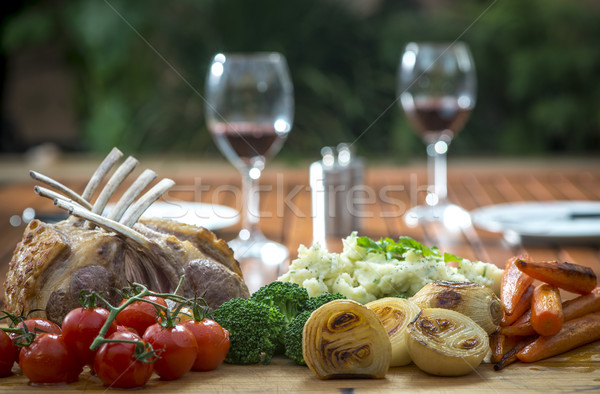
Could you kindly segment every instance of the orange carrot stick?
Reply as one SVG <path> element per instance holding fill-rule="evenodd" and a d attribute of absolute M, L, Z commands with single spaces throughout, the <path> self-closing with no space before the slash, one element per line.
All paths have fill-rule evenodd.
<path fill-rule="evenodd" d="M 596 287 L 590 294 L 582 295 L 572 300 L 564 301 L 562 306 L 565 319 L 565 321 L 574 319 L 585 315 L 589 313 L 600 311 L 600 287 Z"/>
<path fill-rule="evenodd" d="M 492 351 L 491 362 L 496 363 L 500 361 L 505 352 L 504 346 L 506 337 L 497 331 L 490 335 L 490 347 Z"/>
<path fill-rule="evenodd" d="M 524 336 L 535 335 L 536 333 L 531 324 L 530 318 L 531 316 L 531 310 L 529 310 L 516 321 L 516 322 L 509 326 L 505 326 L 500 328 L 501 333 L 506 336 Z"/>
<path fill-rule="evenodd" d="M 494 364 L 494 370 L 498 371 L 499 370 L 519 360 L 517 356 L 519 352 L 525 348 L 533 342 L 538 336 L 533 337 L 526 337 L 521 339 L 509 350 L 503 355 L 499 361 Z"/>
<path fill-rule="evenodd" d="M 530 285 L 520 298 L 517 303 L 512 314 L 510 315 L 505 314 L 502 319 L 500 323 L 501 326 L 508 326 L 512 324 L 531 308 L 531 301 L 532 297 L 535 287 L 532 285 Z"/>
<path fill-rule="evenodd" d="M 499 363 L 508 356 L 505 355 L 512 351 L 514 357 L 516 362 L 516 352 L 520 351 L 523 347 L 537 337 L 537 335 L 527 338 L 519 336 L 505 336 L 499 331 L 497 331 L 490 336 L 490 346 L 492 350 L 491 363 Z M 512 350 L 519 345 L 520 348 L 516 350 Z M 525 344 L 523 343 L 526 339 L 530 339 Z"/>
<path fill-rule="evenodd" d="M 532 298 L 531 309 L 531 315 L 530 320 L 532 326 L 537 333 L 544 336 L 554 335 L 559 332 L 562 327 L 564 320 L 564 316 L 562 310 L 562 305 L 558 288 L 545 283 L 542 283 L 535 288 Z"/>
<path fill-rule="evenodd" d="M 509 316 L 513 314 L 519 300 L 533 282 L 533 278 L 530 277 L 522 272 L 516 265 L 516 260 L 531 261 L 528 255 L 520 255 L 507 260 L 501 283 L 501 300 L 504 306 L 505 314 Z"/>
<path fill-rule="evenodd" d="M 565 322 L 582 316 L 591 313 L 600 311 L 600 287 L 596 287 L 590 294 L 582 295 L 574 299 L 563 302 L 562 307 Z M 531 335 L 535 333 L 530 321 L 531 311 L 527 311 L 510 326 L 501 327 L 500 332 L 506 336 L 522 336 Z"/>
<path fill-rule="evenodd" d="M 521 271 L 531 277 L 568 291 L 580 294 L 586 294 L 591 292 L 597 285 L 597 279 L 595 274 L 591 268 L 566 262 L 551 261 L 549 262 L 535 262 L 522 259 L 515 259 L 515 266 Z"/>
<path fill-rule="evenodd" d="M 594 312 L 565 323 L 562 330 L 557 334 L 553 336 L 540 337 L 517 353 L 518 359 L 523 362 L 533 362 L 557 355 L 600 339 L 600 312 Z"/>

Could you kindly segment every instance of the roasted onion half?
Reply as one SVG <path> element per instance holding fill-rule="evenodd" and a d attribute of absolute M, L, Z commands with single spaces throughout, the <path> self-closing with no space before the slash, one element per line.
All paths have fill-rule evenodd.
<path fill-rule="evenodd" d="M 469 317 L 456 311 L 438 308 L 423 309 L 415 321 L 409 324 L 407 344 L 409 353 L 414 363 L 421 369 L 429 374 L 441 376 L 459 376 L 468 374 L 480 364 L 489 350 L 489 341 L 487 333 Z"/>
<path fill-rule="evenodd" d="M 308 366 L 320 379 L 341 378 L 383 378 L 389 369 L 392 351 L 388 334 L 374 312 L 361 304 L 351 300 L 334 300 L 322 306 L 313 312 L 305 324 L 303 331 L 303 356 Z"/>
<path fill-rule="evenodd" d="M 478 324 L 489 334 L 491 334 L 496 331 L 503 316 L 503 309 L 501 301 L 490 288 L 475 283 L 469 282 L 434 281 L 427 284 L 412 297 L 410 300 L 423 309 L 430 308 L 441 308 L 454 310 L 468 316 Z"/>
<path fill-rule="evenodd" d="M 365 305 L 370 309 L 373 310 L 383 325 L 389 336 L 392 348 L 392 357 L 390 365 L 391 367 L 408 365 L 411 361 L 407 346 L 407 327 L 409 323 L 413 321 L 421 310 L 418 306 L 409 300 L 395 297 L 389 297 L 376 300 Z"/>

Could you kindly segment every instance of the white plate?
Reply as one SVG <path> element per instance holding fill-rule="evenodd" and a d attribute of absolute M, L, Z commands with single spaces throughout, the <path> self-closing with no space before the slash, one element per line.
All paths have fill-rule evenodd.
<path fill-rule="evenodd" d="M 239 220 L 240 216 L 239 212 L 233 208 L 221 205 L 201 203 L 197 203 L 177 201 L 172 201 L 168 202 L 154 202 L 145 212 L 143 217 L 156 217 L 174 220 L 183 223 L 191 224 L 204 227 L 210 230 L 216 230 L 236 224 Z M 110 203 L 107 207 L 107 211 L 111 210 L 112 206 Z"/>
<path fill-rule="evenodd" d="M 517 238 L 522 242 L 546 242 L 595 243 L 600 242 L 600 202 L 588 201 L 554 201 L 552 202 L 533 202 L 511 203 L 482 207 L 471 212 L 473 222 L 477 227 L 494 232 L 503 232 L 507 238 Z M 578 214 L 581 217 L 575 218 Z"/>

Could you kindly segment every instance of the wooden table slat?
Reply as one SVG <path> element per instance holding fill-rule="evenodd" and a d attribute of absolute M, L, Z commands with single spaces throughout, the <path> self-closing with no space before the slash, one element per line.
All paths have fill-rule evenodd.
<path fill-rule="evenodd" d="M 276 358 L 271 366 L 240 366 L 224 365 L 216 371 L 204 374 L 191 374 L 175 382 L 161 382 L 155 376 L 147 388 L 149 392 L 174 391 L 188 393 L 204 390 L 216 392 L 258 392 L 341 391 L 348 390 L 384 392 L 442 390 L 450 392 L 487 392 L 555 390 L 559 391 L 600 390 L 600 381 L 598 377 L 600 342 L 534 365 L 515 364 L 500 372 L 494 372 L 490 365 L 481 365 L 476 372 L 461 378 L 442 378 L 426 375 L 413 366 L 391 369 L 384 380 L 342 380 L 320 381 L 306 368 L 296 366 L 282 358 Z M 422 203 L 427 185 L 426 171 L 423 167 L 395 168 L 384 167 L 367 169 L 365 180 L 376 196 L 374 205 L 368 205 L 360 234 L 375 238 L 407 235 L 427 244 L 439 246 L 443 250 L 472 259 L 488 261 L 503 267 L 507 258 L 525 251 L 538 260 L 565 260 L 588 266 L 600 276 L 600 245 L 517 245 L 507 243 L 502 235 L 477 228 L 470 228 L 452 234 L 433 224 L 408 228 L 401 215 L 413 205 Z M 448 179 L 449 199 L 469 210 L 493 204 L 527 201 L 582 200 L 600 201 L 600 168 L 589 165 L 547 168 L 510 166 L 476 166 L 451 168 Z M 308 181 L 308 170 L 304 168 L 268 168 L 259 182 L 262 186 L 260 211 L 264 214 L 259 225 L 266 235 L 286 245 L 293 261 L 300 243 L 310 247 L 312 241 L 311 195 Z M 230 167 L 219 169 L 198 166 L 200 173 L 195 174 L 176 166 L 170 171 L 159 172 L 160 176 L 175 179 L 177 184 L 163 199 L 167 201 L 181 200 L 220 204 L 240 209 L 240 175 Z M 52 203 L 35 195 L 25 172 L 23 182 L 0 182 L 0 229 L 3 241 L 0 245 L 0 278 L 4 278 L 13 249 L 23 233 L 23 227 L 12 227 L 7 223 L 11 215 L 20 213 L 29 206 L 42 210 L 53 209 Z M 15 392 L 40 391 L 26 385 L 22 376 L 0 379 L 0 390 L 5 388 Z M 99 383 L 89 376 L 75 385 L 46 389 L 70 392 L 86 389 L 101 389 Z M 226 240 L 234 238 L 240 229 L 240 223 L 230 227 L 216 230 L 217 235 Z M 76 190 L 82 190 L 85 180 L 64 175 L 61 181 Z M 328 241 L 329 250 L 339 252 L 341 248 L 340 237 L 331 237 Z M 117 190 L 115 198 L 121 195 L 127 183 Z M 286 270 L 284 265 L 271 278 Z"/>

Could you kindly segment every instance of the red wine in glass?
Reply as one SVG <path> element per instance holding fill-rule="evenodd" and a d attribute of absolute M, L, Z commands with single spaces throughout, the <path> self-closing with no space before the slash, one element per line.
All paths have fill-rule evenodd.
<path fill-rule="evenodd" d="M 446 134 L 451 139 L 461 130 L 468 119 L 472 108 L 459 106 L 457 98 L 423 98 L 415 99 L 413 105 L 404 107 L 406 115 L 423 140 L 428 141 L 436 141 L 440 139 L 442 134 Z"/>
<path fill-rule="evenodd" d="M 269 158 L 278 152 L 286 138 L 287 133 L 280 133 L 276 131 L 274 125 L 270 123 L 236 122 L 228 123 L 220 122 L 212 125 L 211 129 L 215 141 L 221 150 L 227 157 L 231 161 L 242 160 L 246 166 L 250 166 L 252 159 L 258 157 Z"/>

